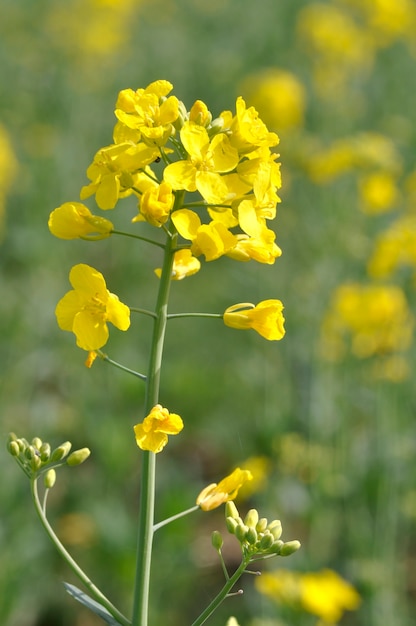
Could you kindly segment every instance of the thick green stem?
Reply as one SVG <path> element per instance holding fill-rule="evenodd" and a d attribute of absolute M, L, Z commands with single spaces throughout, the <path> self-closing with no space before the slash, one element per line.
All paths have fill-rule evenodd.
<path fill-rule="evenodd" d="M 201 626 L 214 612 L 224 600 L 241 577 L 250 561 L 250 557 L 245 557 L 240 565 L 231 577 L 228 578 L 222 589 L 201 614 L 192 624 L 192 626 Z"/>
<path fill-rule="evenodd" d="M 150 574 L 154 528 L 155 465 L 156 456 L 153 452 L 143 451 L 139 521 L 134 599 L 132 626 L 148 626 L 148 608 L 150 581 Z M 145 408 L 145 416 L 158 403 L 161 367 L 165 334 L 166 328 L 168 303 L 174 256 L 177 240 L 177 233 L 167 236 L 155 314 L 152 343 L 147 378 Z M 183 193 L 176 195 L 174 210 L 182 205 Z"/>
<path fill-rule="evenodd" d="M 75 574 L 82 582 L 96 601 L 100 603 L 122 626 L 129 626 L 130 622 L 128 620 L 104 595 L 93 583 L 68 552 L 57 536 L 46 518 L 44 507 L 46 503 L 44 499 L 44 506 L 41 505 L 39 498 L 37 486 L 37 477 L 31 478 L 31 489 L 34 505 L 40 520 L 44 528 L 60 554 Z"/>

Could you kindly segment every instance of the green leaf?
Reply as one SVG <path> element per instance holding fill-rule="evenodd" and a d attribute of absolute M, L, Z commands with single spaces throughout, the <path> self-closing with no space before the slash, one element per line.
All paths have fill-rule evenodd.
<path fill-rule="evenodd" d="M 104 607 L 75 586 L 71 584 L 64 582 L 65 589 L 72 597 L 88 608 L 97 615 L 108 624 L 111 626 L 120 626 L 120 622 L 115 619 Z"/>

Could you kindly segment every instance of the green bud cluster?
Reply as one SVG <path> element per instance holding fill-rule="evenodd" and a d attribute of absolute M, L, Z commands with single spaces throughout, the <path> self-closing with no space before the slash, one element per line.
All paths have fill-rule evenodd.
<path fill-rule="evenodd" d="M 257 509 L 250 509 L 243 520 L 240 516 L 238 510 L 233 501 L 228 501 L 225 506 L 226 526 L 229 533 L 234 535 L 241 545 L 242 551 L 245 556 L 258 557 L 273 555 L 287 556 L 298 550 L 301 545 L 299 541 L 293 541 L 285 542 L 281 540 L 282 530 L 282 526 L 280 520 L 274 520 L 270 522 L 265 518 L 260 518 Z"/>
<path fill-rule="evenodd" d="M 72 445 L 68 440 L 56 448 L 52 450 L 50 444 L 42 441 L 39 437 L 34 437 L 30 442 L 24 438 L 18 438 L 14 433 L 10 433 L 8 438 L 7 447 L 8 451 L 15 459 L 29 477 L 33 477 L 44 472 L 44 483 L 46 488 L 50 488 L 55 484 L 56 476 L 54 468 L 66 464 L 73 466 L 81 464 L 90 454 L 89 448 L 83 448 L 75 451 L 70 454 Z"/>

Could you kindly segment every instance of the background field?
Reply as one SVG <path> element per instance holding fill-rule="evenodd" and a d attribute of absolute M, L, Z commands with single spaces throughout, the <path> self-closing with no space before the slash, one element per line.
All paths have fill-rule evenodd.
<path fill-rule="evenodd" d="M 356 586 L 363 599 L 358 611 L 346 614 L 341 623 L 353 626 L 409 626 L 415 623 L 416 565 L 416 440 L 413 323 L 416 252 L 415 200 L 416 196 L 416 4 L 411 0 L 335 0 L 317 3 L 303 0 L 106 0 L 3 0 L 0 9 L 0 334 L 1 451 L 0 456 L 0 622 L 6 626 L 92 626 L 100 622 L 66 597 L 61 580 L 75 581 L 49 545 L 31 506 L 28 482 L 4 449 L 8 431 L 30 438 L 36 435 L 57 445 L 67 439 L 92 449 L 93 455 L 82 468 L 62 472 L 50 501 L 50 515 L 63 539 L 104 591 L 128 612 L 135 551 L 139 455 L 132 436 L 132 425 L 142 419 L 143 390 L 136 380 L 99 362 L 87 370 L 70 334 L 59 331 L 53 314 L 56 303 L 68 289 L 68 270 L 81 261 L 97 267 L 123 301 L 146 309 L 154 306 L 156 254 L 112 239 L 98 243 L 57 241 L 46 227 L 50 211 L 67 200 L 77 200 L 87 169 L 97 149 L 112 142 L 114 101 L 120 88 L 139 88 L 160 77 L 172 81 L 175 94 L 190 107 L 196 98 L 204 100 L 215 115 L 234 106 L 236 96 L 242 94 L 280 136 L 283 185 L 275 231 L 284 255 L 272 266 L 237 263 L 226 258 L 204 266 L 200 274 L 173 285 L 171 311 L 222 311 L 232 303 L 279 297 L 284 302 L 287 334 L 282 342 L 269 343 L 253 333 L 233 331 L 215 320 L 173 320 L 168 333 L 161 401 L 185 418 L 186 429 L 159 459 L 157 519 L 193 505 L 198 490 L 242 464 L 258 466 L 258 490 L 240 501 L 242 511 L 256 505 L 268 518 L 281 517 L 285 539 L 301 539 L 303 549 L 288 561 L 272 562 L 267 568 L 288 567 L 301 572 L 332 568 Z M 221 572 L 209 540 L 211 530 L 223 527 L 222 510 L 180 521 L 160 532 L 155 553 L 152 624 L 190 624 L 221 583 Z M 316 624 L 316 618 L 284 607 L 255 592 L 251 577 L 244 581 L 245 597 L 230 599 L 209 623 L 222 626 L 233 613 L 242 626 L 280 626 Z M 109 355 L 139 370 L 146 368 L 150 323 L 135 319 L 135 332 L 110 334 Z M 377 249 L 389 267 L 385 272 L 368 269 Z M 344 306 L 333 298 L 345 284 L 352 285 L 352 296 Z M 389 247 L 380 253 L 380 238 L 393 231 Z M 126 225 L 135 213 L 134 202 L 126 202 Z M 232 543 L 226 548 L 230 567 L 236 561 Z M 382 290 L 364 299 L 363 290 L 376 286 Z M 405 222 L 402 240 L 393 228 Z M 393 307 L 392 287 L 401 304 Z"/>

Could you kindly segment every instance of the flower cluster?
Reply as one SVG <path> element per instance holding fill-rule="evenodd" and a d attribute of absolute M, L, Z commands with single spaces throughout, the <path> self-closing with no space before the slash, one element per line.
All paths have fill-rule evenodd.
<path fill-rule="evenodd" d="M 86 448 L 76 450 L 71 453 L 72 444 L 68 440 L 53 450 L 48 442 L 44 442 L 38 437 L 34 437 L 30 443 L 24 438 L 18 438 L 14 433 L 10 433 L 7 446 L 10 453 L 16 460 L 28 477 L 44 474 L 45 487 L 50 488 L 55 484 L 55 468 L 65 464 L 72 466 L 78 465 L 84 462 L 90 456 L 90 450 Z"/>
<path fill-rule="evenodd" d="M 298 550 L 301 545 L 299 541 L 295 540 L 287 542 L 283 542 L 280 538 L 282 534 L 282 526 L 280 520 L 274 520 L 270 522 L 265 518 L 260 518 L 257 509 L 250 509 L 243 520 L 240 516 L 236 506 L 232 500 L 226 503 L 225 517 L 226 515 L 226 524 L 228 531 L 236 537 L 240 543 L 243 555 L 253 557 L 261 557 L 269 555 L 289 556 Z"/>
<path fill-rule="evenodd" d="M 238 261 L 254 261 L 272 265 L 282 252 L 275 242 L 276 234 L 267 224 L 275 218 L 281 179 L 278 155 L 271 150 L 279 143 L 278 135 L 269 131 L 254 107 L 247 107 L 242 97 L 237 98 L 235 112 L 224 111 L 215 119 L 204 102 L 197 100 L 188 111 L 183 103 L 171 93 L 173 85 L 165 80 L 157 80 L 145 88 L 122 90 L 118 96 L 115 109 L 116 122 L 113 133 L 113 143 L 98 150 L 86 172 L 90 182 L 81 189 L 81 200 L 94 196 L 98 207 L 105 212 L 115 209 L 120 200 L 128 197 L 136 199 L 137 210 L 131 219 L 133 231 L 126 233 L 118 230 L 112 221 L 93 213 L 83 202 L 75 201 L 66 202 L 52 212 L 49 219 L 49 228 L 52 234 L 61 239 L 101 240 L 117 234 L 135 237 L 160 246 L 160 241 L 142 237 L 135 228 L 145 221 L 177 242 L 174 252 L 171 279 L 180 280 L 199 272 L 202 256 L 208 262 L 226 256 Z M 70 281 L 74 289 L 63 297 L 55 310 L 60 328 L 74 333 L 79 347 L 90 352 L 100 349 L 108 340 L 107 321 L 124 331 L 130 326 L 130 309 L 108 290 L 101 272 L 81 263 L 71 269 Z M 256 305 L 235 305 L 226 310 L 223 318 L 226 325 L 236 328 L 252 328 L 268 340 L 280 340 L 284 335 L 283 304 L 278 300 L 267 300 Z M 161 276 L 162 268 L 156 268 L 156 276 Z"/>

